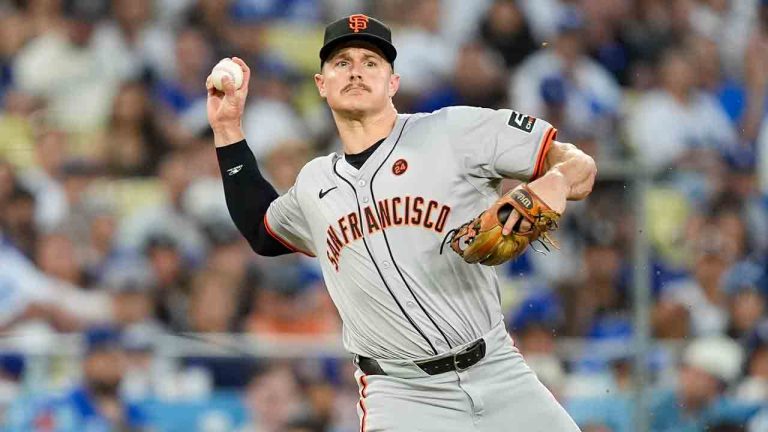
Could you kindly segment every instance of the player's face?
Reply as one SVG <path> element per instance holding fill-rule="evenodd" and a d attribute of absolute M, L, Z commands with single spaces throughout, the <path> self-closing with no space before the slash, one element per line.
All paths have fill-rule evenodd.
<path fill-rule="evenodd" d="M 362 43 L 357 43 L 338 50 L 327 59 L 322 68 L 322 74 L 315 75 L 315 79 L 320 95 L 325 98 L 332 111 L 354 117 L 358 117 L 382 111 L 391 104 L 391 99 L 397 91 L 399 84 L 399 76 L 393 73 L 391 66 L 381 54 L 373 45 Z"/>

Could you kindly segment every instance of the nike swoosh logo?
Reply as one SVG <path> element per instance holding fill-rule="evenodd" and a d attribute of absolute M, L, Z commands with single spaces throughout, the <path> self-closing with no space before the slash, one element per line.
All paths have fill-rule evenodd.
<path fill-rule="evenodd" d="M 319 192 L 319 199 L 321 199 L 331 191 L 337 188 L 339 186 L 336 186 L 324 191 L 321 189 Z"/>

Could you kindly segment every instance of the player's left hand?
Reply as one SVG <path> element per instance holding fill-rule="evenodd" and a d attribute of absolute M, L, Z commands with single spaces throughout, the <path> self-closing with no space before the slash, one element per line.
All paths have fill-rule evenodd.
<path fill-rule="evenodd" d="M 548 173 L 536 180 L 528 184 L 528 187 L 546 203 L 553 210 L 559 214 L 564 212 L 566 205 L 566 199 L 568 192 L 568 187 L 562 175 L 558 172 L 553 171 Z M 505 223 L 502 230 L 502 235 L 510 235 L 513 231 L 520 233 L 528 232 L 532 226 L 531 222 L 521 216 L 517 210 L 513 210 L 510 214 Z"/>
<path fill-rule="evenodd" d="M 521 255 L 533 241 L 537 241 L 549 251 L 548 245 L 558 248 L 557 243 L 548 233 L 556 228 L 560 213 L 556 212 L 527 185 L 523 184 L 500 198 L 489 208 L 473 219 L 457 228 L 451 230 L 447 236 L 452 250 L 458 254 L 466 263 L 479 263 L 491 266 L 498 265 Z M 528 222 L 527 229 L 515 225 L 520 216 Z M 513 225 L 509 235 L 502 235 L 504 225 Z M 543 187 L 553 180 L 542 181 Z M 560 207 L 564 207 L 564 200 Z"/>

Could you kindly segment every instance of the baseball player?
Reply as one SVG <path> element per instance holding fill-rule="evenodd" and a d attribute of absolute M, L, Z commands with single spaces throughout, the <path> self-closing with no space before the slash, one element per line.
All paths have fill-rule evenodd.
<path fill-rule="evenodd" d="M 229 79 L 219 92 L 208 79 L 208 115 L 214 134 L 228 207 L 235 223 L 257 253 L 270 256 L 296 252 L 319 258 L 327 288 L 343 320 L 343 342 L 354 355 L 360 392 L 358 408 L 362 431 L 578 431 L 578 427 L 527 366 L 505 329 L 496 272 L 490 264 L 516 256 L 507 252 L 507 240 L 536 229 L 544 213 L 562 214 L 566 201 L 583 199 L 591 190 L 596 170 L 594 161 L 572 145 L 554 141 L 556 130 L 545 121 L 510 110 L 453 107 L 426 114 L 399 114 L 392 103 L 401 78 L 393 72 L 396 55 L 389 28 L 376 19 L 357 14 L 328 24 L 320 53 L 321 71 L 313 77 L 320 95 L 330 107 L 345 152 L 316 158 L 302 168 L 293 187 L 281 197 L 262 176 L 240 126 L 251 72 L 242 60 L 233 58 L 244 70 L 244 84 L 236 90 Z M 498 196 L 502 178 L 515 178 L 529 183 L 515 195 Z M 509 208 L 512 201 L 516 205 L 505 219 L 487 211 L 473 222 L 461 225 L 489 207 Z M 461 253 L 478 245 L 484 248 L 471 260 Z M 457 253 L 440 248 L 447 239 Z"/>

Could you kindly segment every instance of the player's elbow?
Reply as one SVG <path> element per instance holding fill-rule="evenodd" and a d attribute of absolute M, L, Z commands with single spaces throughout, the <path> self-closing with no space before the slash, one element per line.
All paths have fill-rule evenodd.
<path fill-rule="evenodd" d="M 263 232 L 258 232 L 251 236 L 247 236 L 246 239 L 252 250 L 252 251 L 261 256 L 268 257 L 272 257 L 287 254 L 286 249 L 283 245 L 276 243 L 272 237 Z"/>
<path fill-rule="evenodd" d="M 581 200 L 587 197 L 592 191 L 597 174 L 597 165 L 593 158 L 585 153 L 581 152 L 575 157 L 576 162 L 579 166 L 578 172 L 582 173 L 580 180 L 573 185 L 571 197 L 575 200 Z"/>

